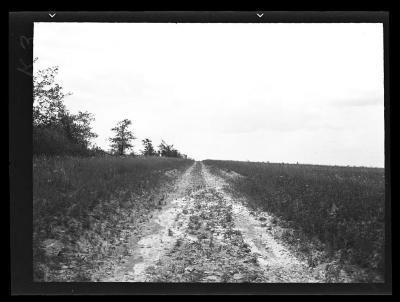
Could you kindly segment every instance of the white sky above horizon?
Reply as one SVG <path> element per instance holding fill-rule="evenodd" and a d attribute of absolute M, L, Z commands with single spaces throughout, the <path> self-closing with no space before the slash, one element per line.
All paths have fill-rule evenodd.
<path fill-rule="evenodd" d="M 65 90 L 74 93 L 64 100 L 70 112 L 87 111 L 93 113 L 96 119 L 93 124 L 94 131 L 99 135 L 95 143 L 108 151 L 112 127 L 119 121 L 125 118 L 132 120 L 134 134 L 138 139 L 134 141 L 134 152 L 142 149 L 141 139 L 150 138 L 156 146 L 162 139 L 196 160 L 217 159 L 384 167 L 384 93 L 383 70 L 383 24 L 342 23 L 305 24 L 261 23 L 54 23 L 47 22 L 34 24 L 34 56 L 39 58 L 34 70 L 59 65 L 57 80 Z"/>

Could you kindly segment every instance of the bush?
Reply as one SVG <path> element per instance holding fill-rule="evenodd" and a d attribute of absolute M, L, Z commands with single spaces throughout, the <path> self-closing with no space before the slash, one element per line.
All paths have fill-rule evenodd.
<path fill-rule="evenodd" d="M 33 155 L 46 155 L 50 156 L 55 155 L 84 155 L 88 154 L 88 150 L 85 146 L 73 143 L 67 136 L 64 130 L 60 127 L 48 127 L 46 128 L 34 127 L 33 132 Z"/>

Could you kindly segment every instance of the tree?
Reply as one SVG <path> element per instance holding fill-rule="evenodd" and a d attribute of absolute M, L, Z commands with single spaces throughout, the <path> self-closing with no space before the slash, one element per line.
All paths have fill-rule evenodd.
<path fill-rule="evenodd" d="M 88 112 L 78 112 L 78 114 L 71 114 L 64 104 L 64 98 L 72 93 L 64 93 L 62 87 L 56 82 L 55 78 L 58 72 L 58 66 L 37 71 L 33 77 L 33 154 L 60 155 L 66 154 L 73 155 L 87 155 L 91 144 L 91 140 L 98 136 L 92 130 L 91 123 L 94 119 L 93 115 Z M 34 62 L 38 61 L 35 58 Z"/>
<path fill-rule="evenodd" d="M 34 126 L 48 126 L 56 124 L 60 121 L 61 117 L 66 114 L 66 108 L 63 102 L 65 97 L 70 95 L 73 93 L 64 93 L 62 87 L 55 81 L 55 77 L 58 73 L 58 67 L 57 66 L 39 70 L 33 77 L 33 122 Z"/>
<path fill-rule="evenodd" d="M 159 149 L 158 154 L 159 152 L 160 156 L 167 157 L 172 157 L 181 158 L 182 156 L 179 151 L 175 149 L 173 145 L 168 145 L 163 139 L 160 145 L 159 144 Z"/>
<path fill-rule="evenodd" d="M 68 137 L 72 142 L 76 144 L 81 145 L 86 149 L 90 147 L 92 139 L 97 137 L 98 135 L 92 132 L 91 122 L 95 120 L 93 114 L 86 111 L 84 112 L 79 111 L 78 114 L 70 114 L 68 111 L 62 116 L 61 121 Z"/>
<path fill-rule="evenodd" d="M 118 122 L 116 127 L 112 128 L 111 130 L 115 132 L 115 136 L 109 139 L 111 143 L 111 148 L 113 152 L 119 155 L 124 155 L 126 150 L 132 148 L 133 146 L 131 143 L 132 140 L 136 139 L 133 134 L 128 128 L 132 123 L 129 119 L 125 119 L 119 122 Z"/>
<path fill-rule="evenodd" d="M 160 156 L 165 157 L 170 157 L 171 154 L 173 149 L 173 145 L 167 145 L 163 139 L 162 141 L 158 147 L 159 148 L 159 152 Z"/>
<path fill-rule="evenodd" d="M 142 154 L 145 156 L 155 156 L 157 154 L 154 148 L 151 140 L 147 138 L 143 140 L 142 139 L 143 146 L 144 150 L 143 148 Z"/>

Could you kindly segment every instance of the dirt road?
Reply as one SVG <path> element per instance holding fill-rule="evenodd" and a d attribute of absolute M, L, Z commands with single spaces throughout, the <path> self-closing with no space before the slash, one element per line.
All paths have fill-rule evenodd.
<path fill-rule="evenodd" d="M 225 189 L 227 185 L 223 178 L 213 175 L 203 163 L 196 162 L 183 174 L 178 182 L 175 190 L 166 197 L 164 206 L 152 213 L 150 220 L 143 225 L 140 238 L 133 237 L 128 242 L 129 254 L 121 260 L 117 266 L 99 281 L 146 282 L 322 282 L 314 276 L 310 267 L 290 253 L 287 248 L 272 235 L 270 217 L 264 213 L 254 214 L 242 202 L 231 197 Z"/>

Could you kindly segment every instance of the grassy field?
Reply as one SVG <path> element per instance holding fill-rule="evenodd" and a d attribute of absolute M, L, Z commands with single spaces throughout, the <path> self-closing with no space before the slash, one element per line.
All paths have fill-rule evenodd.
<path fill-rule="evenodd" d="M 335 254 L 339 256 L 341 262 L 359 266 L 368 270 L 383 273 L 384 265 L 384 215 L 385 189 L 384 168 L 368 168 L 287 164 L 229 161 L 207 160 L 203 162 L 210 167 L 216 174 L 221 169 L 227 172 L 233 171 L 244 176 L 231 179 L 235 189 L 247 196 L 252 207 L 270 212 L 287 223 L 287 225 L 301 231 L 307 239 L 322 242 L 326 251 L 330 254 Z"/>
<path fill-rule="evenodd" d="M 118 250 L 116 241 L 120 236 L 125 223 L 135 223 L 136 218 L 139 222 L 146 213 L 159 206 L 159 194 L 158 190 L 164 184 L 172 184 L 171 180 L 191 164 L 191 160 L 168 158 L 130 158 L 110 157 L 33 157 L 33 225 L 34 281 L 86 281 L 91 279 L 89 271 L 102 264 L 108 255 L 124 252 Z M 171 170 L 176 173 L 164 173 Z"/>

